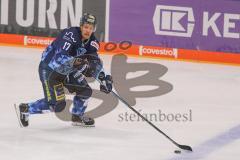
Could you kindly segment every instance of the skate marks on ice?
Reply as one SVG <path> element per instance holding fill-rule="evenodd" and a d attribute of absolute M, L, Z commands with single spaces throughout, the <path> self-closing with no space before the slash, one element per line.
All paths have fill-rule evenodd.
<path fill-rule="evenodd" d="M 191 153 L 191 154 L 184 152 L 182 154 L 175 157 L 168 159 L 171 160 L 177 160 L 181 159 L 188 160 L 195 160 L 202 159 L 206 157 L 212 153 L 222 148 L 239 139 L 240 139 L 240 124 L 216 136 L 195 147 L 192 148 L 194 148 L 194 152 Z"/>
<path fill-rule="evenodd" d="M 20 159 L 34 159 L 38 160 L 43 159 L 59 159 L 55 157 L 61 156 L 60 160 L 67 159 L 75 159 L 68 155 L 68 153 L 74 157 L 82 157 L 87 158 L 89 153 L 93 154 L 92 160 L 96 158 L 94 154 L 98 153 L 99 156 L 101 154 L 97 152 L 102 152 L 102 150 L 110 150 L 116 153 L 113 145 L 121 148 L 126 145 L 131 145 L 133 143 L 127 144 L 125 142 L 133 139 L 135 134 L 130 132 L 126 130 L 112 129 L 106 127 L 89 128 L 91 129 L 79 128 L 73 127 L 69 125 L 68 127 L 54 123 L 55 124 L 51 123 L 51 125 L 45 128 L 40 126 L 34 128 L 30 126 L 30 127 L 22 129 L 18 127 L 11 127 L 5 130 L 0 134 L 1 138 L 0 149 L 1 159 L 15 160 L 17 156 L 19 160 Z M 39 155 L 40 153 L 40 157 L 33 157 Z M 41 154 L 48 153 L 45 155 Z M 54 124 L 56 125 L 54 128 Z"/>
<path fill-rule="evenodd" d="M 41 144 L 46 145 L 50 144 L 55 145 L 62 144 L 71 146 L 71 144 L 75 145 L 77 144 L 86 145 L 90 147 L 95 145 L 96 142 L 102 145 L 106 145 L 110 143 L 120 144 L 124 144 L 127 140 L 132 140 L 136 136 L 136 132 L 131 131 L 127 130 L 107 128 L 103 127 L 88 128 L 78 127 L 74 127 L 69 124 L 69 126 L 57 126 L 41 127 L 33 127 L 29 126 L 28 128 L 21 129 L 19 128 L 18 130 L 14 129 L 12 130 L 13 132 L 6 131 L 6 135 L 13 138 L 6 138 L 6 144 L 10 144 L 8 145 L 14 144 L 16 148 L 20 145 L 28 143 Z M 29 147 L 23 148 L 25 149 Z"/>

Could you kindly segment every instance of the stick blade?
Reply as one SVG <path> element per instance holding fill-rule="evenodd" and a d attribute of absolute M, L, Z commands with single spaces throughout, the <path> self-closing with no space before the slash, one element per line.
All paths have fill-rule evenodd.
<path fill-rule="evenodd" d="M 179 145 L 178 147 L 184 150 L 193 151 L 191 147 L 186 145 Z"/>

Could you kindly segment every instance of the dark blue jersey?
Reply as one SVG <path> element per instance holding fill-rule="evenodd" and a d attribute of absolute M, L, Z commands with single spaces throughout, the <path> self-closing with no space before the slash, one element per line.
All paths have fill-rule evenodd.
<path fill-rule="evenodd" d="M 99 43 L 93 33 L 91 36 L 88 40 L 83 42 L 81 34 L 80 27 L 69 27 L 71 28 L 64 29 L 52 43 L 53 44 L 49 45 L 43 53 L 41 61 L 46 64 L 52 69 L 57 72 L 61 74 L 66 75 L 72 72 L 74 69 L 73 65 L 75 57 L 85 55 L 98 56 Z"/>

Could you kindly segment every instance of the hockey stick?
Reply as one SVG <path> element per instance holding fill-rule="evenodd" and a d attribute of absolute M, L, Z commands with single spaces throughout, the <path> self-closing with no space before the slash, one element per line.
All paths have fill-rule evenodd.
<path fill-rule="evenodd" d="M 178 147 L 184 150 L 193 151 L 191 147 L 186 145 L 181 145 L 179 144 L 171 138 L 165 133 L 162 131 L 151 122 L 146 118 L 142 115 L 135 109 L 126 102 L 126 101 L 113 91 L 110 92 L 123 103 L 134 112 L 140 117 L 144 120 L 155 129 L 160 133 L 162 134 L 174 144 Z M 97 79 L 97 80 L 101 85 L 102 83 L 101 81 Z"/>
<path fill-rule="evenodd" d="M 162 134 L 174 144 L 180 148 L 184 150 L 193 151 L 191 147 L 186 145 L 181 145 L 179 144 L 171 138 L 157 127 L 151 122 L 142 115 L 135 109 L 131 106 L 123 99 L 117 94 L 113 91 L 110 92 L 116 97 L 129 108 L 134 112 L 140 117 L 144 120 L 155 129 L 160 133 Z"/>

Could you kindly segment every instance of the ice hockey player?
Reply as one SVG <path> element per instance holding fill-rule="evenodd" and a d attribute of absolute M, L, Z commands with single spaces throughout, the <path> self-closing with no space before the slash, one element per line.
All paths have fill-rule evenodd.
<path fill-rule="evenodd" d="M 44 98 L 32 103 L 23 103 L 18 106 L 19 112 L 19 116 L 22 126 L 27 127 L 29 124 L 29 115 L 34 114 L 40 114 L 46 111 L 59 112 L 63 111 L 66 105 L 64 87 L 68 89 L 70 93 L 76 93 L 73 99 L 73 107 L 71 111 L 73 125 L 90 126 L 94 126 L 94 119 L 85 115 L 84 114 L 87 107 L 87 103 L 92 94 L 92 90 L 84 77 L 93 77 L 101 81 L 100 90 L 106 93 L 110 93 L 112 89 L 112 83 L 113 83 L 111 75 L 105 75 L 103 69 L 103 65 L 98 55 L 99 43 L 97 39 L 95 38 L 94 33 L 96 29 L 96 16 L 86 13 L 84 13 L 81 19 L 80 27 L 71 27 L 63 30 L 52 43 L 52 44 L 47 47 L 43 53 L 39 67 L 39 74 L 44 92 Z"/>

